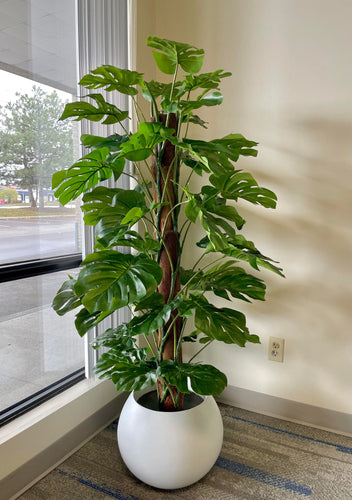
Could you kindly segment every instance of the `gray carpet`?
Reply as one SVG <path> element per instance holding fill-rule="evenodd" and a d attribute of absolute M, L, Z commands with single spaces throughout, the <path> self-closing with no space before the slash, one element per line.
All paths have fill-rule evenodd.
<path fill-rule="evenodd" d="M 264 499 L 277 500 L 310 498 L 316 500 L 352 500 L 352 438 L 292 423 L 225 405 L 220 405 L 225 429 L 224 443 L 221 454 L 212 470 L 198 483 L 187 488 L 171 491 L 157 490 L 145 485 L 131 475 L 124 465 L 119 455 L 116 440 L 116 425 L 112 424 L 89 442 L 20 497 L 24 500 L 51 499 L 63 500 L 116 498 L 122 500 L 179 499 L 257 500 Z"/>

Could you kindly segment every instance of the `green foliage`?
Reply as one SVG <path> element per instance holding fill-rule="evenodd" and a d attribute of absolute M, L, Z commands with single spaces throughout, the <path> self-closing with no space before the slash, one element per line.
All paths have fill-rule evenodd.
<path fill-rule="evenodd" d="M 83 267 L 78 276 L 74 288 L 76 295 L 80 297 L 81 302 L 90 313 L 101 311 L 110 313 L 117 309 L 134 303 L 151 295 L 156 289 L 162 278 L 161 268 L 154 260 L 142 255 L 123 254 L 114 250 L 106 250 L 89 254 L 82 263 Z"/>
<path fill-rule="evenodd" d="M 233 309 L 227 308 L 218 308 L 208 302 L 206 298 L 201 294 L 191 293 L 187 306 L 188 309 L 193 309 L 195 314 L 194 320 L 195 326 L 199 333 L 203 333 L 206 337 L 207 341 L 214 340 L 222 341 L 227 344 L 236 344 L 243 348 L 246 342 L 259 343 L 259 339 L 257 335 L 251 335 L 246 325 L 246 319 L 244 314 Z"/>
<path fill-rule="evenodd" d="M 4 188 L 0 190 L 0 199 L 4 200 L 5 203 L 10 204 L 16 203 L 18 196 L 18 192 L 13 188 Z"/>
<path fill-rule="evenodd" d="M 129 160 L 136 162 L 145 160 L 153 154 L 155 146 L 160 143 L 165 142 L 166 139 L 172 138 L 174 131 L 173 129 L 164 127 L 161 123 L 140 123 L 138 132 L 130 136 L 128 141 L 122 144 L 120 156 Z"/>
<path fill-rule="evenodd" d="M 204 50 L 195 48 L 195 47 L 184 43 L 180 43 L 155 37 L 148 37 L 147 41 L 147 45 L 156 49 L 153 53 L 157 66 L 163 73 L 170 74 L 176 73 L 179 65 L 186 73 L 194 74 L 199 72 L 202 66 L 204 57 Z"/>
<path fill-rule="evenodd" d="M 265 300 L 265 284 L 261 279 L 249 274 L 242 268 L 235 265 L 236 261 L 230 260 L 222 264 L 218 264 L 205 271 L 201 271 L 195 272 L 182 270 L 181 277 L 181 282 L 188 285 L 188 290 L 207 291 L 211 291 L 216 295 L 227 300 L 231 300 L 229 294 L 234 298 L 240 299 L 249 302 L 249 299 Z"/>
<path fill-rule="evenodd" d="M 114 152 L 120 152 L 122 143 L 128 141 L 128 136 L 126 135 L 113 134 L 113 135 L 107 137 L 103 137 L 85 134 L 84 133 L 81 137 L 82 146 L 83 145 L 89 148 L 96 149 L 107 147 L 111 153 Z"/>
<path fill-rule="evenodd" d="M 64 282 L 58 291 L 56 295 L 53 300 L 53 307 L 57 314 L 61 316 L 81 305 L 80 298 L 75 294 L 74 289 L 74 285 L 76 280 L 70 277 L 70 279 Z"/>
<path fill-rule="evenodd" d="M 123 158 L 115 157 L 111 157 L 107 158 L 109 154 L 109 149 L 104 147 L 97 149 L 86 155 L 80 160 L 72 165 L 69 169 L 60 171 L 55 173 L 52 178 L 52 188 L 56 189 L 55 194 L 60 203 L 65 204 L 75 199 L 83 193 L 95 186 L 100 182 L 108 179 L 113 175 L 115 182 L 119 178 L 122 173 L 125 163 Z"/>
<path fill-rule="evenodd" d="M 9 102 L 4 106 L 0 107 L 0 177 L 10 184 L 15 184 L 28 190 L 32 208 L 39 204 L 40 208 L 44 208 L 44 197 L 43 192 L 44 188 L 50 188 L 52 174 L 73 163 L 73 142 L 72 123 L 57 121 L 65 104 L 55 91 L 49 93 L 45 92 L 39 87 L 34 85 L 30 92 L 24 94 L 16 93 L 16 98 L 13 102 Z M 40 195 L 36 199 L 34 192 Z"/>
<path fill-rule="evenodd" d="M 171 360 L 165 360 L 160 365 L 157 372 L 158 376 L 164 377 L 170 385 L 175 386 L 181 393 L 190 393 L 188 382 L 188 380 L 193 391 L 201 395 L 207 395 L 210 393 L 214 395 L 220 395 L 227 385 L 227 378 L 221 371 L 210 365 L 204 364 L 178 363 Z"/>
<path fill-rule="evenodd" d="M 142 74 L 135 71 L 131 71 L 126 69 L 122 69 L 109 65 L 100 66 L 83 77 L 79 83 L 82 86 L 89 89 L 105 88 L 106 91 L 117 91 L 124 94 L 132 96 L 138 94 L 138 90 L 133 85 L 141 85 L 142 81 Z"/>
<path fill-rule="evenodd" d="M 61 116 L 60 121 L 70 117 L 76 117 L 75 121 L 79 121 L 83 119 L 87 119 L 95 122 L 103 120 L 102 123 L 108 125 L 117 123 L 125 120 L 128 116 L 128 112 L 119 110 L 116 106 L 107 102 L 101 94 L 90 94 L 86 96 L 94 101 L 96 105 L 83 101 L 70 103 L 66 104 L 64 111 Z M 106 119 L 102 119 L 106 116 Z"/>
<path fill-rule="evenodd" d="M 263 254 L 240 233 L 245 221 L 238 210 L 237 200 L 242 199 L 265 208 L 276 208 L 277 198 L 272 191 L 259 185 L 251 174 L 235 168 L 234 163 L 257 155 L 256 142 L 236 133 L 208 141 L 189 138 L 188 133 L 194 125 L 206 126 L 206 122 L 193 112 L 212 106 L 220 105 L 224 99 L 219 87 L 222 79 L 232 75 L 222 70 L 200 74 L 205 52 L 190 45 L 149 36 L 147 43 L 151 47 L 158 68 L 167 75 L 173 75 L 169 82 L 144 81 L 143 74 L 106 65 L 101 66 L 82 78 L 80 84 L 87 89 L 103 89 L 109 92 L 119 92 L 130 96 L 139 120 L 138 129 L 135 133 L 113 134 L 108 137 L 82 135 L 81 140 L 91 151 L 70 167 L 55 174 L 53 180 L 56 195 L 63 204 L 83 195 L 82 208 L 85 224 L 94 226 L 96 251 L 87 256 L 77 277 L 64 283 L 55 297 L 53 307 L 61 315 L 78 308 L 75 323 L 79 334 L 83 335 L 119 308 L 129 306 L 132 318 L 115 328 L 109 328 L 95 339 L 95 349 L 104 349 L 96 367 L 99 376 L 111 379 L 118 390 L 138 390 L 161 380 L 164 388 L 160 399 L 171 393 L 170 385 L 183 394 L 193 390 L 198 393 L 219 395 L 227 384 L 226 376 L 213 366 L 191 362 L 205 346 L 217 340 L 231 348 L 231 344 L 244 347 L 247 342 L 259 343 L 259 337 L 249 331 L 244 314 L 236 309 L 213 304 L 215 298 L 228 304 L 233 301 L 265 300 L 265 282 L 238 265 L 239 260 L 257 271 L 262 267 L 283 277 L 282 271 L 273 260 Z M 99 94 L 89 94 L 93 104 L 83 101 L 67 104 L 61 118 L 86 119 L 116 125 L 129 115 L 108 102 Z M 105 181 L 118 180 L 121 175 L 133 176 L 135 189 L 124 189 L 100 184 Z M 142 121 L 135 97 L 139 93 L 151 104 L 151 119 Z M 170 231 L 179 236 L 177 260 L 168 253 L 166 242 Z M 187 364 L 182 361 L 181 346 L 183 342 L 191 342 L 197 352 Z M 180 338 L 174 337 L 173 359 L 163 359 L 164 347 L 170 336 L 175 336 L 176 327 L 180 329 Z M 189 181 L 193 174 L 207 176 L 200 192 L 190 192 Z M 187 239 L 195 223 L 204 235 L 193 250 Z M 161 257 L 162 251 L 170 263 L 170 276 L 163 276 Z M 194 259 L 193 267 L 186 270 L 181 268 L 185 252 Z M 162 278 L 171 282 L 169 297 L 162 295 Z M 187 335 L 185 325 L 192 318 L 195 330 Z M 147 347 L 139 347 L 136 338 L 144 337 Z M 183 184 L 181 172 L 184 168 L 188 180 Z M 159 223 L 169 219 L 168 230 Z M 216 254 L 216 262 L 209 263 L 212 254 Z M 200 264 L 206 255 L 208 264 Z M 126 249 L 133 249 L 133 253 L 122 252 Z"/>

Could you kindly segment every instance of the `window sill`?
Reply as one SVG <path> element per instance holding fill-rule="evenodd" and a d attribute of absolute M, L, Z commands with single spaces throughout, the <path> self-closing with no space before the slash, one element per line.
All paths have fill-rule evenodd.
<path fill-rule="evenodd" d="M 100 381 L 93 379 L 83 381 L 62 393 L 3 427 L 0 431 L 0 453 L 2 465 L 0 473 L 0 488 L 7 499 L 16 496 L 68 456 L 101 429 L 117 417 L 125 399 L 124 394 L 118 394 L 110 381 Z"/>

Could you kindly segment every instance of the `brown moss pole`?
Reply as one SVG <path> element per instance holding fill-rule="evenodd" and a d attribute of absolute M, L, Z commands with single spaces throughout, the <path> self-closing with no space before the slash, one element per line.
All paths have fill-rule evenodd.
<path fill-rule="evenodd" d="M 154 178 L 153 193 L 154 200 L 157 204 L 162 200 L 168 204 L 160 208 L 156 221 L 159 234 L 163 234 L 163 243 L 158 256 L 158 262 L 163 272 L 163 276 L 157 291 L 163 296 L 165 304 L 180 291 L 180 278 L 178 270 L 179 248 L 179 237 L 175 215 L 174 207 L 176 200 L 176 188 L 174 183 L 176 170 L 175 151 L 175 146 L 166 140 L 160 159 L 155 158 L 152 167 L 152 173 Z M 169 322 L 159 330 L 158 347 L 162 349 L 161 360 L 174 360 L 174 347 L 180 337 L 182 325 L 182 318 L 175 319 L 178 310 L 174 310 L 171 315 Z M 177 120 L 175 114 L 163 115 L 158 118 L 162 124 L 177 130 Z M 164 400 L 160 402 L 162 409 L 168 411 L 175 411 L 175 406 L 172 397 L 168 394 Z M 179 410 L 183 408 L 183 394 L 179 394 L 175 387 L 171 387 L 174 397 L 178 399 Z M 158 383 L 159 394 L 163 394 L 163 381 L 159 378 Z M 177 361 L 182 362 L 182 354 L 180 349 Z M 173 326 L 165 339 L 168 329 L 173 322 Z"/>

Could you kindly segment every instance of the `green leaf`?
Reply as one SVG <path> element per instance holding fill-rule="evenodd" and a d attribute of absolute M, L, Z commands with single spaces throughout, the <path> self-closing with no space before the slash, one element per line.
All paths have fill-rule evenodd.
<path fill-rule="evenodd" d="M 132 218 L 131 222 L 122 222 L 126 216 L 135 207 L 140 207 L 141 212 L 146 213 L 150 208 L 146 207 L 143 194 L 135 190 L 131 191 L 117 188 L 108 188 L 104 186 L 99 186 L 87 193 L 83 197 L 83 203 L 80 209 L 85 213 L 84 220 L 86 225 L 98 225 L 95 235 L 96 237 L 96 248 L 105 249 L 111 246 L 125 246 L 134 248 L 140 252 L 155 253 L 160 249 L 161 243 L 155 240 L 147 233 L 144 234 L 144 238 L 135 231 L 129 229 L 136 217 Z M 138 216 L 142 213 L 138 211 Z"/>
<path fill-rule="evenodd" d="M 162 110 L 166 113 L 175 113 L 179 110 L 179 106 L 177 102 L 171 101 L 170 101 L 169 97 L 163 97 L 162 101 L 161 99 L 161 104 Z"/>
<path fill-rule="evenodd" d="M 103 354 L 100 358 L 95 368 L 96 373 L 98 373 L 100 378 L 110 378 L 118 391 L 126 391 L 141 390 L 156 383 L 157 379 L 156 372 L 156 363 L 152 360 L 138 360 L 132 361 L 129 355 L 117 352 L 117 353 L 112 349 L 108 352 Z"/>
<path fill-rule="evenodd" d="M 61 316 L 82 305 L 81 296 L 74 290 L 77 280 L 70 277 L 68 281 L 64 282 L 59 290 L 53 300 L 53 309 Z M 99 311 L 89 312 L 86 308 L 82 308 L 76 315 L 75 324 L 77 331 L 82 338 L 89 330 L 107 317 L 111 312 L 103 312 Z"/>
<path fill-rule="evenodd" d="M 200 213 L 200 204 L 193 195 L 189 200 L 185 207 L 185 214 L 188 219 L 192 222 L 195 223 Z"/>
<path fill-rule="evenodd" d="M 154 253 L 159 251 L 161 247 L 161 242 L 158 241 L 153 238 L 149 233 L 145 232 L 144 235 L 144 243 L 145 241 L 143 248 L 146 251 Z"/>
<path fill-rule="evenodd" d="M 204 89 L 218 89 L 221 79 L 227 77 L 231 76 L 231 72 L 225 72 L 221 69 L 211 73 L 207 73 L 196 75 L 187 75 L 185 79 L 186 84 L 185 89 L 186 92 L 190 92 L 195 90 L 199 88 Z"/>
<path fill-rule="evenodd" d="M 64 204 L 75 199 L 84 192 L 94 187 L 100 182 L 109 179 L 114 172 L 115 179 L 121 175 L 124 167 L 124 161 L 121 157 L 109 163 L 107 157 L 109 153 L 108 148 L 101 148 L 93 151 L 79 160 L 68 169 L 55 173 L 52 178 L 52 183 L 53 189 L 57 188 L 54 194 L 60 203 Z"/>
<path fill-rule="evenodd" d="M 146 336 L 158 331 L 158 329 L 166 325 L 170 318 L 172 313 L 176 308 L 181 299 L 177 299 L 165 305 L 161 294 L 155 293 L 153 295 L 137 303 L 137 308 L 140 309 L 148 305 L 149 310 L 153 304 L 152 310 L 139 316 L 136 316 L 127 323 L 120 325 L 115 329 L 109 330 L 97 338 L 96 346 L 113 347 L 121 336 L 132 337 L 139 335 L 146 335 Z M 159 299 L 159 295 L 162 299 L 161 303 Z"/>
<path fill-rule="evenodd" d="M 101 121 L 106 116 L 105 120 L 101 123 L 106 124 L 114 124 L 125 120 L 128 116 L 128 111 L 122 111 L 112 104 L 106 102 L 104 98 L 101 94 L 91 94 L 84 96 L 94 100 L 97 106 L 84 101 L 75 102 L 66 104 L 64 111 L 60 119 L 61 120 L 71 117 L 76 117 L 75 121 L 79 121 L 85 118 L 91 121 Z"/>
<path fill-rule="evenodd" d="M 53 300 L 52 306 L 56 313 L 61 316 L 81 305 L 80 298 L 75 294 L 74 289 L 75 279 L 71 278 L 64 282 L 58 291 L 56 295 Z"/>
<path fill-rule="evenodd" d="M 212 184 L 216 187 L 224 198 L 236 200 L 240 198 L 244 199 L 254 204 L 259 204 L 267 208 L 275 208 L 277 198 L 274 192 L 259 186 L 251 174 L 236 170 L 230 174 L 216 175 L 212 174 L 209 179 Z"/>
<path fill-rule="evenodd" d="M 197 331 L 193 331 L 192 333 L 186 336 L 184 335 L 182 338 L 182 342 L 186 342 L 195 343 L 197 340 L 198 335 Z"/>
<path fill-rule="evenodd" d="M 203 169 L 207 172 L 211 172 L 216 176 L 235 172 L 231 161 L 237 161 L 240 155 L 247 156 L 249 155 L 256 156 L 258 151 L 252 148 L 257 144 L 256 142 L 247 140 L 240 134 L 231 134 L 221 139 L 216 139 L 208 142 L 199 140 L 185 139 L 182 141 L 191 147 L 191 154 L 197 153 L 198 157 L 207 158 L 207 162 L 202 162 Z"/>
<path fill-rule="evenodd" d="M 81 134 L 81 143 L 85 146 L 90 148 L 97 149 L 104 147 L 108 148 L 110 152 L 119 152 L 121 149 L 121 145 L 128 140 L 128 135 L 120 135 L 116 133 L 107 137 L 102 137 L 93 135 L 85 134 Z"/>
<path fill-rule="evenodd" d="M 93 313 L 90 313 L 86 308 L 82 308 L 78 313 L 75 320 L 75 324 L 77 331 L 81 337 L 85 335 L 90 329 L 94 327 L 100 322 L 107 317 L 111 313 L 100 313 L 100 310 Z"/>
<path fill-rule="evenodd" d="M 143 96 L 147 101 L 152 102 L 162 95 L 166 95 L 170 96 L 172 84 L 168 84 L 159 82 L 153 80 L 149 82 L 143 82 L 142 93 Z"/>
<path fill-rule="evenodd" d="M 112 313 L 111 312 L 124 306 L 131 304 L 152 294 L 156 289 L 162 278 L 162 271 L 159 265 L 154 261 L 144 256 L 135 256 L 128 254 L 123 254 L 113 250 L 106 250 L 89 254 L 81 265 L 85 266 L 79 274 L 75 285 L 74 290 L 77 295 L 82 296 L 81 302 L 90 313 L 99 311 Z"/>
<path fill-rule="evenodd" d="M 128 228 L 124 228 L 117 230 L 115 235 L 111 234 L 112 238 L 111 239 L 112 242 L 110 246 L 106 241 L 97 241 L 95 247 L 97 249 L 103 250 L 112 246 L 129 247 L 134 249 L 140 252 L 144 252 L 149 255 L 157 253 L 161 247 L 161 243 L 157 241 L 150 237 L 148 233 L 145 233 L 145 239 L 142 238 L 136 231 L 128 230 Z"/>
<path fill-rule="evenodd" d="M 158 309 L 159 310 L 163 308 L 164 304 L 164 297 L 158 292 L 156 292 L 146 298 L 139 301 L 135 306 L 135 311 L 142 311 Z"/>
<path fill-rule="evenodd" d="M 138 132 L 130 136 L 128 141 L 123 144 L 122 145 L 120 156 L 132 161 L 142 161 L 146 159 L 154 153 L 154 149 L 156 145 L 172 137 L 175 132 L 173 129 L 164 127 L 161 123 L 149 123 L 141 122 L 139 126 Z"/>
<path fill-rule="evenodd" d="M 135 190 L 120 190 L 114 197 L 110 206 L 106 206 L 98 213 L 99 221 L 96 226 L 95 236 L 97 241 L 101 247 L 106 248 L 117 245 L 121 237 L 120 229 L 124 232 L 132 226 L 146 214 L 151 209 L 146 206 L 144 196 Z"/>
<path fill-rule="evenodd" d="M 259 270 L 259 266 L 274 272 L 283 277 L 282 269 L 273 264 L 274 260 L 262 254 L 255 246 L 253 242 L 249 241 L 242 235 L 237 235 L 234 237 L 230 237 L 226 238 L 226 246 L 220 250 L 226 256 L 245 261 L 249 263 L 254 269 Z M 218 251 L 210 241 L 208 237 L 205 237 L 197 243 L 197 246 L 206 249 L 206 253 Z"/>
<path fill-rule="evenodd" d="M 234 168 L 232 164 L 224 153 L 219 152 L 217 148 L 213 143 L 199 140 L 184 139 L 183 142 L 189 146 L 189 151 L 191 155 L 198 157 L 197 159 L 201 158 L 199 165 L 206 173 L 212 172 L 217 174 L 229 172 L 233 172 Z"/>
<path fill-rule="evenodd" d="M 131 71 L 127 69 L 122 69 L 109 65 L 104 65 L 93 70 L 82 78 L 79 84 L 89 89 L 105 88 L 106 91 L 116 91 L 128 95 L 136 95 L 138 92 L 133 85 L 142 85 L 142 74 L 135 71 Z"/>
<path fill-rule="evenodd" d="M 101 217 L 101 212 L 107 207 L 111 206 L 114 198 L 116 194 L 120 193 L 123 190 L 120 188 L 110 188 L 103 186 L 99 186 L 90 191 L 84 194 L 83 198 L 83 203 L 81 207 L 82 212 L 85 213 L 84 217 L 84 221 L 86 225 L 96 225 L 99 221 Z"/>
<path fill-rule="evenodd" d="M 106 347 L 113 348 L 116 353 L 120 353 L 127 354 L 133 361 L 136 357 L 146 359 L 146 354 L 145 349 L 136 349 L 136 340 L 131 334 L 128 328 L 128 324 L 124 323 L 115 328 L 109 328 L 95 338 L 92 344 L 93 349 L 98 349 L 102 347 Z"/>
<path fill-rule="evenodd" d="M 245 221 L 239 214 L 237 210 L 234 206 L 230 206 L 226 205 L 226 199 L 219 196 L 219 191 L 215 187 L 206 185 L 201 188 L 201 192 L 203 197 L 202 205 L 204 206 L 203 211 L 214 214 L 220 217 L 230 221 L 234 222 L 237 228 L 241 229 L 245 223 Z"/>
<path fill-rule="evenodd" d="M 142 94 L 145 99 L 150 102 L 154 102 L 160 97 L 166 97 L 172 100 L 177 100 L 185 93 L 184 82 L 175 82 L 174 86 L 170 83 L 162 83 L 153 80 L 149 82 L 143 82 L 142 90 Z"/>
<path fill-rule="evenodd" d="M 204 166 L 201 161 L 192 159 L 187 153 L 186 154 L 183 158 L 183 163 L 187 166 L 191 168 L 196 174 L 202 176 L 204 170 L 205 170 Z"/>
<path fill-rule="evenodd" d="M 162 305 L 162 307 L 156 307 L 152 310 L 143 315 L 134 317 L 129 324 L 131 331 L 135 335 L 148 335 L 156 331 L 160 328 L 166 325 L 169 320 L 171 316 L 172 311 L 176 309 L 178 301 L 173 301 L 168 304 Z"/>
<path fill-rule="evenodd" d="M 257 150 L 252 148 L 258 145 L 258 143 L 254 141 L 247 140 L 243 135 L 239 134 L 232 134 L 225 135 L 223 138 L 212 140 L 211 143 L 217 147 L 218 151 L 223 152 L 230 159 L 235 162 L 237 161 L 240 155 L 245 156 L 257 156 Z"/>
<path fill-rule="evenodd" d="M 195 48 L 194 46 L 165 39 L 161 39 L 157 37 L 148 37 L 147 41 L 147 45 L 158 50 L 152 52 L 159 70 L 167 74 L 174 74 L 178 65 L 186 72 L 191 74 L 199 72 L 202 66 L 204 57 L 204 50 Z"/>
<path fill-rule="evenodd" d="M 164 360 L 161 364 L 157 371 L 158 375 L 166 379 L 170 385 L 175 386 L 181 393 L 189 393 L 188 378 L 192 389 L 195 393 L 202 395 L 215 395 L 219 396 L 226 386 L 227 384 L 227 378 L 223 373 L 211 365 L 203 364 L 178 363 L 171 360 Z"/>
<path fill-rule="evenodd" d="M 132 207 L 127 213 L 121 221 L 121 224 L 127 224 L 129 225 L 134 224 L 143 217 L 146 212 L 140 207 Z"/>
<path fill-rule="evenodd" d="M 180 186 L 186 193 L 189 200 L 185 207 L 185 216 L 194 223 L 199 218 L 201 224 L 207 234 L 209 239 L 217 250 L 222 250 L 227 247 L 227 236 L 235 237 L 236 233 L 232 226 L 228 223 L 223 218 L 215 217 L 212 212 L 230 220 L 234 220 L 239 227 L 243 227 L 244 221 L 233 207 L 227 207 L 221 204 L 226 201 L 216 198 L 217 191 L 209 186 L 205 186 L 202 190 L 204 196 L 190 193 L 186 187 Z M 208 191 L 204 188 L 211 188 Z"/>
<path fill-rule="evenodd" d="M 189 281 L 188 290 L 211 291 L 216 295 L 229 300 L 228 292 L 233 297 L 249 302 L 249 298 L 260 300 L 265 300 L 265 292 L 266 286 L 262 280 L 249 274 L 243 269 L 235 265 L 236 261 L 226 261 L 228 262 L 213 267 L 205 272 L 192 273 L 183 271 L 181 278 L 183 280 Z"/>
<path fill-rule="evenodd" d="M 108 329 L 102 334 L 98 336 L 93 345 L 95 349 L 102 347 L 109 348 L 100 358 L 95 368 L 95 372 L 102 378 L 111 378 L 118 390 L 134 390 L 141 389 L 148 385 L 153 385 L 156 380 L 155 374 L 156 368 L 155 360 L 147 360 L 147 350 L 144 348 L 136 348 L 136 341 L 129 333 L 126 324 L 122 324 L 115 329 Z"/>
<path fill-rule="evenodd" d="M 210 107 L 211 106 L 220 105 L 223 100 L 223 95 L 219 92 L 215 92 L 208 94 L 199 100 L 191 101 L 180 101 L 179 107 L 183 112 L 187 114 L 194 110 L 204 106 Z"/>
<path fill-rule="evenodd" d="M 246 326 L 246 319 L 244 314 L 233 309 L 227 308 L 218 308 L 209 303 L 202 295 L 196 294 L 190 294 L 190 306 L 194 309 L 195 313 L 194 322 L 197 329 L 208 337 L 215 340 L 221 341 L 228 344 L 236 344 L 244 348 L 246 342 L 259 343 L 259 339 L 257 335 L 251 335 Z"/>
<path fill-rule="evenodd" d="M 191 112 L 190 114 L 182 116 L 182 121 L 186 123 L 192 123 L 198 125 L 206 129 L 209 128 L 206 126 L 208 122 L 206 122 L 199 117 L 198 115 L 193 115 Z"/>

